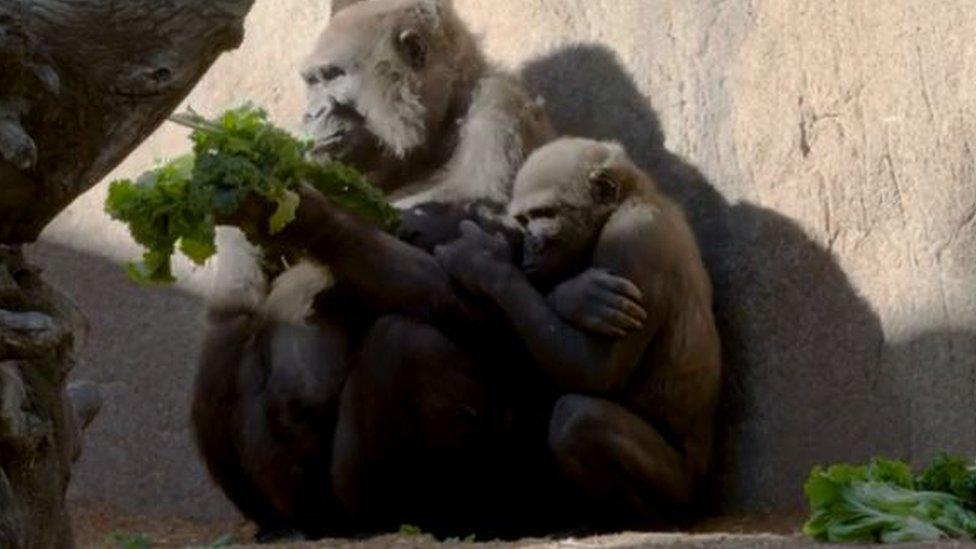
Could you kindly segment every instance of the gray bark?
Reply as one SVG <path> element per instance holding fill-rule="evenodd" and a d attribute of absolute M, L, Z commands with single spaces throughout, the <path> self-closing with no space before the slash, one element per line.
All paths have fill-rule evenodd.
<path fill-rule="evenodd" d="M 254 0 L 11 0 L 0 6 L 0 158 L 4 159 L 0 168 L 0 243 L 13 244 L 33 241 L 43 227 L 66 205 L 106 175 L 171 113 L 221 52 L 238 45 L 243 36 L 242 21 Z"/>
<path fill-rule="evenodd" d="M 243 20 L 254 0 L 7 0 L 0 5 L 0 547 L 73 547 L 64 495 L 70 476 L 70 464 L 80 451 L 80 430 L 92 420 L 100 405 L 97 387 L 81 384 L 66 391 L 66 378 L 74 362 L 75 343 L 86 328 L 83 317 L 70 301 L 45 285 L 38 272 L 25 262 L 18 246 L 33 241 L 48 222 L 73 200 L 104 177 L 172 112 L 222 51 L 236 47 L 243 37 Z"/>

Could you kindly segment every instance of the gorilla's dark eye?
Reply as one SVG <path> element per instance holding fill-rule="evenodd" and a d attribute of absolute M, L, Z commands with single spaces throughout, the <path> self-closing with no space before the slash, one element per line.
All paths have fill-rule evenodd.
<path fill-rule="evenodd" d="M 310 86 L 331 81 L 345 75 L 346 73 L 342 68 L 332 65 L 305 70 L 302 74 L 303 79 L 305 80 L 306 84 Z"/>
<path fill-rule="evenodd" d="M 345 75 L 347 73 L 341 68 L 335 65 L 326 67 L 320 69 L 320 77 L 323 82 L 327 82 L 335 79 Z"/>
<path fill-rule="evenodd" d="M 428 49 L 426 41 L 420 34 L 413 30 L 406 30 L 399 34 L 397 41 L 397 47 L 398 51 L 410 67 L 416 70 L 422 69 L 426 65 Z"/>

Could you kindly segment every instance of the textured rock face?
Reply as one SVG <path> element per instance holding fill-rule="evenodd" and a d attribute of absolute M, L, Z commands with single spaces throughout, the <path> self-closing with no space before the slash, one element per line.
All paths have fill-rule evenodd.
<path fill-rule="evenodd" d="M 726 435 L 720 447 L 717 498 L 733 509 L 800 505 L 802 481 L 812 464 L 883 454 L 920 461 L 941 450 L 976 453 L 976 213 L 976 14 L 967 0 L 867 2 L 779 1 L 455 0 L 463 17 L 481 34 L 490 57 L 518 71 L 545 97 L 558 128 L 567 133 L 619 140 L 688 210 L 712 273 L 727 362 Z M 87 356 L 76 375 L 107 383 L 105 408 L 89 433 L 84 456 L 76 472 L 74 494 L 144 508 L 206 516 L 231 512 L 207 484 L 188 435 L 187 408 L 201 303 L 197 295 L 209 285 L 210 270 L 195 271 L 180 289 L 148 292 L 129 288 L 110 261 L 130 258 L 136 251 L 123 231 L 100 214 L 104 186 L 83 197 L 48 230 L 35 255 L 48 265 L 48 275 L 77 299 L 94 325 Z M 259 0 L 251 16 L 243 49 L 222 59 L 188 101 L 206 113 L 249 99 L 268 107 L 277 119 L 295 128 L 303 97 L 295 68 L 328 14 L 328 2 Z M 185 150 L 184 133 L 165 127 L 119 169 L 116 175 L 136 174 L 157 158 Z"/>

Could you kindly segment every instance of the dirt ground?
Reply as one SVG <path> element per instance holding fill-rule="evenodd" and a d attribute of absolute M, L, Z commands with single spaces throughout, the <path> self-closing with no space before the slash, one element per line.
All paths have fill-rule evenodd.
<path fill-rule="evenodd" d="M 76 542 L 79 548 L 109 548 L 142 549 L 146 547 L 177 547 L 223 545 L 250 542 L 254 533 L 253 526 L 242 520 L 219 522 L 199 522 L 173 517 L 163 517 L 134 514 L 109 505 L 73 501 L 70 505 Z"/>
<path fill-rule="evenodd" d="M 77 544 L 81 548 L 105 548 L 142 549 L 150 547 L 220 547 L 250 544 L 254 533 L 253 526 L 242 520 L 219 522 L 199 522 L 173 517 L 162 517 L 133 514 L 109 505 L 75 502 L 71 505 Z M 804 517 L 797 512 L 777 515 L 714 518 L 703 521 L 688 534 L 640 534 L 632 533 L 581 539 L 543 540 L 527 540 L 511 543 L 480 542 L 477 547 L 524 547 L 528 548 L 565 547 L 603 547 L 622 548 L 652 546 L 723 547 L 793 547 L 804 544 L 797 536 Z M 468 544 L 457 541 L 439 543 L 427 536 L 390 535 L 366 540 L 326 540 L 314 543 L 284 544 L 280 547 L 337 547 L 366 549 L 424 547 L 449 547 Z"/>
<path fill-rule="evenodd" d="M 820 548 L 826 545 L 814 543 L 802 537 L 799 531 L 805 517 L 802 513 L 787 513 L 705 519 L 688 533 L 623 533 L 589 538 L 529 539 L 505 543 L 479 540 L 475 543 L 456 540 L 438 541 L 426 535 L 390 535 L 358 540 L 328 540 L 279 544 L 271 546 L 257 546 L 252 543 L 254 528 L 242 520 L 222 522 L 197 522 L 176 518 L 136 515 L 105 505 L 75 502 L 71 505 L 78 548 L 137 549 L 176 547 L 230 547 L 288 549 L 441 549 L 457 547 L 470 547 L 474 549 L 633 549 L 649 547 L 704 549 L 755 549 Z M 906 544 L 898 547 L 918 547 L 951 548 L 972 546 L 961 542 L 941 542 L 932 544 Z"/>

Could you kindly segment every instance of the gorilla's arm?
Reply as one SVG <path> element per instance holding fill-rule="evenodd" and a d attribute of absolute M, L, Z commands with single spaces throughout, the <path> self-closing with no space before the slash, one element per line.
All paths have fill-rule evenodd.
<path fill-rule="evenodd" d="M 295 219 L 281 233 L 271 236 L 264 230 L 271 206 L 258 199 L 250 200 L 230 219 L 224 220 L 241 227 L 251 239 L 264 246 L 281 249 L 302 249 L 310 256 L 326 264 L 348 289 L 372 309 L 386 313 L 398 313 L 443 327 L 449 332 L 470 333 L 482 320 L 482 314 L 477 309 L 467 305 L 448 275 L 432 255 L 397 238 L 358 216 L 346 211 L 312 188 L 307 186 L 298 190 L 301 200 Z"/>
<path fill-rule="evenodd" d="M 462 238 L 437 250 L 437 258 L 458 282 L 473 292 L 485 296 L 498 306 L 524 342 L 535 362 L 550 376 L 570 391 L 603 394 L 618 388 L 625 383 L 639 363 L 660 322 L 658 311 L 648 310 L 649 315 L 642 328 L 624 337 L 614 338 L 578 328 L 565 321 L 549 304 L 546 297 L 535 288 L 518 268 L 502 258 L 499 243 L 473 224 L 465 224 Z M 653 290 L 653 274 L 640 266 L 609 258 L 600 266 L 613 270 L 617 275 L 633 281 L 646 296 Z"/>
<path fill-rule="evenodd" d="M 640 290 L 628 280 L 614 275 L 607 270 L 593 267 L 574 277 L 561 283 L 548 293 L 547 301 L 551 308 L 563 319 L 580 329 L 613 337 L 624 337 L 632 331 L 642 329 L 648 315 L 642 306 L 643 296 Z"/>
<path fill-rule="evenodd" d="M 623 338 L 614 338 L 579 329 L 564 321 L 549 305 L 545 297 L 536 290 L 519 270 L 513 267 L 500 276 L 487 289 L 486 295 L 501 309 L 527 346 L 536 363 L 568 390 L 582 392 L 604 394 L 620 387 L 629 377 L 638 364 L 653 334 L 653 330 L 647 326 Z"/>

